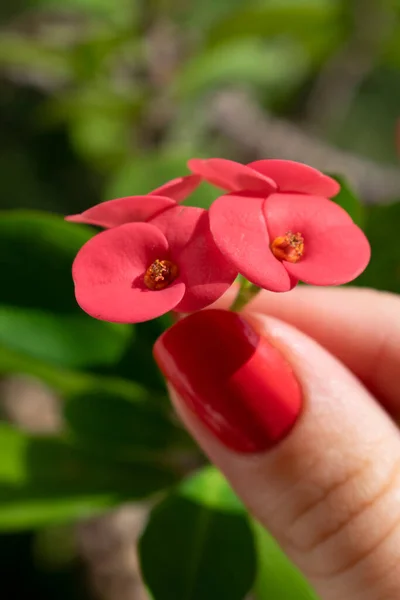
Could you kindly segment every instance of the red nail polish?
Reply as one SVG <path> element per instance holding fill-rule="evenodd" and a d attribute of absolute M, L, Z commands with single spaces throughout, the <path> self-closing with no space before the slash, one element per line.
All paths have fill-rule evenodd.
<path fill-rule="evenodd" d="M 264 338 L 260 336 L 242 316 L 233 312 L 209 309 L 195 313 L 178 322 L 158 339 L 154 348 L 154 354 L 159 367 L 186 404 L 217 437 L 223 444 L 236 451 L 246 453 L 265 451 L 286 436 L 294 424 L 301 410 L 302 398 L 300 387 L 289 364 L 279 351 Z"/>

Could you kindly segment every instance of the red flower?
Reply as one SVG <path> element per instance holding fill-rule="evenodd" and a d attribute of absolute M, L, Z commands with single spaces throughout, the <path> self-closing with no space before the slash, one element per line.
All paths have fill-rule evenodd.
<path fill-rule="evenodd" d="M 223 256 L 215 244 L 210 232 L 208 211 L 198 208 L 176 206 L 160 214 L 149 223 L 127 223 L 100 233 L 89 240 L 80 250 L 73 264 L 73 275 L 77 302 L 85 312 L 98 319 L 114 322 L 128 323 L 146 321 L 157 317 L 173 309 L 183 312 L 192 312 L 215 302 L 230 286 L 238 273 Z"/>
<path fill-rule="evenodd" d="M 267 194 L 275 192 L 294 192 L 311 194 L 330 198 L 336 195 L 340 190 L 340 186 L 336 181 L 317 170 L 302 163 L 283 160 L 260 160 L 245 165 L 225 159 L 212 158 L 210 159 L 192 159 L 188 161 L 189 169 L 207 181 L 230 192 L 244 191 L 263 192 Z"/>
<path fill-rule="evenodd" d="M 146 195 L 133 196 L 115 199 L 98 204 L 82 213 L 66 217 L 67 221 L 89 224 L 105 228 L 109 228 L 132 222 L 140 222 L 147 221 L 167 208 L 174 206 L 185 199 L 197 188 L 201 181 L 201 177 L 196 175 L 188 175 L 170 181 Z"/>
<path fill-rule="evenodd" d="M 318 196 L 283 193 L 272 194 L 268 197 L 256 197 L 242 192 L 222 196 L 214 202 L 210 209 L 210 226 L 216 244 L 239 272 L 256 285 L 277 292 L 289 291 L 299 280 L 316 285 L 339 285 L 353 280 L 366 268 L 370 257 L 369 243 L 362 231 L 354 224 L 349 214 L 331 200 Z"/>

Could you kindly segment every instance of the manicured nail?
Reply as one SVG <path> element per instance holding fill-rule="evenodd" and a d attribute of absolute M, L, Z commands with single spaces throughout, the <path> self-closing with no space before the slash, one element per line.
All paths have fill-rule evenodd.
<path fill-rule="evenodd" d="M 289 433 L 301 411 L 302 397 L 300 387 L 288 362 L 272 344 L 258 334 L 242 316 L 233 312 L 209 309 L 195 313 L 178 322 L 158 339 L 154 348 L 154 356 L 162 372 L 186 404 L 223 444 L 236 451 L 245 453 L 260 452 L 272 447 Z"/>

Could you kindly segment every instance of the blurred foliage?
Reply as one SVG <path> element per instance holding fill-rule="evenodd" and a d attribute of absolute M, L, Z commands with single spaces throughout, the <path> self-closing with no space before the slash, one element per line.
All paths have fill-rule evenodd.
<path fill-rule="evenodd" d="M 253 522 L 254 534 L 258 556 L 258 566 L 257 575 L 254 586 L 254 594 L 256 600 L 268 600 L 272 598 L 281 598 L 287 600 L 318 600 L 316 595 L 299 571 L 297 571 L 286 557 L 270 534 L 260 525 L 260 524 Z"/>
<path fill-rule="evenodd" d="M 104 323 L 91 319 L 76 307 L 70 271 L 75 252 L 96 230 L 64 222 L 62 218 L 108 198 L 144 193 L 185 172 L 188 157 L 220 155 L 246 162 L 257 157 L 217 131 L 210 118 L 214 94 L 222 90 L 246 90 L 269 114 L 300 121 L 329 143 L 379 162 L 396 164 L 395 127 L 400 114 L 400 2 L 396 0 L 259 0 L 185 0 L 7 0 L 0 5 L 0 174 L 2 185 L 0 205 L 0 376 L 27 375 L 40 380 L 58 397 L 63 424 L 60 432 L 48 437 L 27 433 L 4 421 L 0 425 L 0 529 L 13 532 L 0 535 L 0 573 L 6 589 L 9 581 L 17 598 L 89 598 L 68 530 L 60 527 L 130 499 L 160 494 L 140 543 L 143 574 L 153 599 L 242 598 L 252 587 L 255 598 L 314 599 L 314 594 L 266 533 L 252 523 L 220 475 L 210 467 L 170 487 L 203 459 L 170 412 L 163 381 L 152 359 L 152 343 L 170 323 L 164 318 L 135 327 Z M 335 199 L 366 231 L 372 246 L 372 263 L 355 283 L 400 293 L 400 255 L 397 232 L 400 221 L 400 203 L 364 207 L 339 172 L 342 191 Z M 187 202 L 207 208 L 219 192 L 203 183 Z M 334 97 L 334 111 L 326 110 L 327 99 Z M 343 80 L 351 85 L 343 91 Z M 322 89 L 315 104 L 315 92 Z"/>
<path fill-rule="evenodd" d="M 365 231 L 371 244 L 372 254 L 372 259 L 367 269 L 357 280 L 357 284 L 378 289 L 400 293 L 400 248 L 397 242 L 400 219 L 400 201 L 387 206 L 377 206 L 369 207 L 366 217 Z"/>
<path fill-rule="evenodd" d="M 159 464 L 144 460 L 114 460 L 80 448 L 58 437 L 42 437 L 25 434 L 6 424 L 1 424 L 0 429 L 0 448 L 2 459 L 0 467 L 0 529 L 9 530 L 54 523 L 88 516 L 124 500 L 144 497 L 169 485 L 174 481 L 173 473 Z"/>
<path fill-rule="evenodd" d="M 218 600 L 222 597 L 228 597 L 232 600 L 241 600 L 252 587 L 256 570 L 256 558 L 253 538 L 246 512 L 230 491 L 225 481 L 217 471 L 210 467 L 177 486 L 176 490 L 155 508 L 152 512 L 139 544 L 142 572 L 145 582 L 156 599 L 164 600 L 201 600 L 205 598 Z"/>
<path fill-rule="evenodd" d="M 73 285 L 70 274 L 71 263 L 77 251 L 93 234 L 89 229 L 71 227 L 60 218 L 45 214 L 9 211 L 0 215 L 0 248 L 2 279 L 2 291 L 0 313 L 0 343 L 55 364 L 70 366 L 84 366 L 113 363 L 120 357 L 132 334 L 132 329 L 128 326 L 97 322 L 83 314 L 74 302 Z"/>

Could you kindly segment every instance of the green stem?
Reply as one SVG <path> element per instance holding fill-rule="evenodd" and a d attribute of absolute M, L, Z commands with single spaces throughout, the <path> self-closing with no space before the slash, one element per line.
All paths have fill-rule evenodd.
<path fill-rule="evenodd" d="M 231 307 L 231 310 L 238 312 L 260 291 L 260 288 L 243 277 L 239 275 L 239 279 L 240 287 L 239 292 L 236 298 Z"/>

